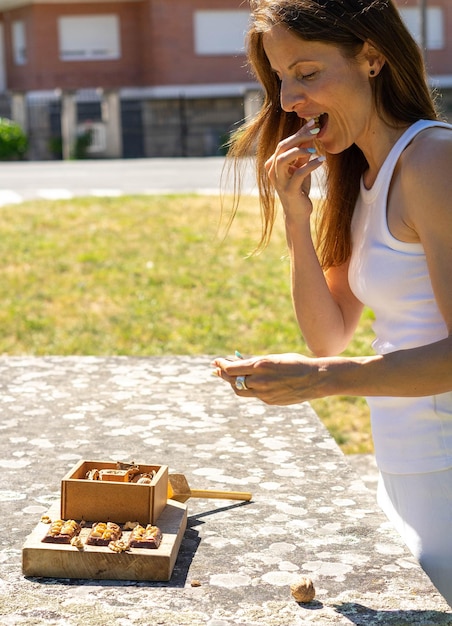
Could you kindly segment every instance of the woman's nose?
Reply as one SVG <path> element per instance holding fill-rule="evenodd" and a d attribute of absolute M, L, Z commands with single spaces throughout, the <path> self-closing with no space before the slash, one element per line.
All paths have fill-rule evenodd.
<path fill-rule="evenodd" d="M 292 82 L 288 83 L 282 80 L 280 90 L 280 101 L 281 107 L 284 111 L 289 112 L 293 112 L 298 105 L 303 105 L 306 101 L 306 97 L 302 88 L 301 84 L 294 85 Z"/>

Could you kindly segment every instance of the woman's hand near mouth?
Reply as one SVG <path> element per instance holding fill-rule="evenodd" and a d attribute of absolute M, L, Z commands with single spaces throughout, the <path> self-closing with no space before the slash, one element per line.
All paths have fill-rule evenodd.
<path fill-rule="evenodd" d="M 326 157 L 318 156 L 313 141 L 320 130 L 319 126 L 313 117 L 293 135 L 285 139 L 279 143 L 274 153 L 266 162 L 266 169 L 270 180 L 275 189 L 282 204 L 286 217 L 309 217 L 312 212 L 312 203 L 309 197 L 311 173 L 318 168 Z"/>

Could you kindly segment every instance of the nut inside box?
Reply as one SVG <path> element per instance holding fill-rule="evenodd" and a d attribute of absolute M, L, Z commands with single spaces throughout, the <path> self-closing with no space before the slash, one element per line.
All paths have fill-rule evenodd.
<path fill-rule="evenodd" d="M 139 484 L 135 482 L 126 482 L 121 472 L 112 471 L 117 469 L 117 464 L 112 462 L 82 460 L 63 477 L 61 488 L 61 519 L 70 519 L 92 521 L 114 521 L 118 523 L 125 523 L 129 521 L 137 521 L 141 524 L 155 524 L 166 506 L 168 494 L 168 466 L 137 464 L 140 472 L 150 474 L 152 478 L 148 484 Z M 91 480 L 86 477 L 95 470 L 104 471 L 107 480 Z"/>

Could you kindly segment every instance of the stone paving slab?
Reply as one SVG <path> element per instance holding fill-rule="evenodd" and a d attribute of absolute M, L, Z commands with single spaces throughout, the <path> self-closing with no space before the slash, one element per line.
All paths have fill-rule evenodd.
<path fill-rule="evenodd" d="M 268 407 L 255 400 L 239 400 L 223 382 L 211 376 L 208 356 L 191 357 L 134 358 L 122 357 L 13 357 L 0 360 L 0 625 L 103 626 L 110 624 L 121 626 L 228 626 L 374 625 L 452 624 L 452 611 L 408 552 L 376 505 L 374 496 L 347 461 L 308 403 L 292 407 Z M 188 500 L 188 524 L 171 580 L 165 583 L 26 578 L 21 573 L 21 550 L 26 537 L 60 494 L 60 480 L 79 459 L 131 461 L 169 465 L 171 471 L 184 473 L 192 487 L 252 491 L 253 499 L 248 503 L 200 499 Z M 302 574 L 311 577 L 318 591 L 314 602 L 299 605 L 290 595 L 289 584 Z"/>

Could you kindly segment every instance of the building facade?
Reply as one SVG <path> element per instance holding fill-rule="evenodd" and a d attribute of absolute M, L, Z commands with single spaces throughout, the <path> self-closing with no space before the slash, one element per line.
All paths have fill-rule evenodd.
<path fill-rule="evenodd" d="M 37 159 L 72 156 L 76 142 L 88 133 L 92 141 L 87 150 L 90 157 L 197 156 L 219 154 L 231 130 L 258 106 L 259 91 L 248 71 L 244 52 L 244 36 L 249 16 L 246 2 L 236 0 L 0 0 L 0 114 L 8 113 L 24 127 L 30 138 L 30 158 Z M 432 83 L 443 93 L 445 109 L 449 107 L 449 94 L 452 90 L 452 3 L 448 0 L 427 0 L 426 31 L 421 28 L 422 23 L 418 0 L 399 0 L 400 9 L 407 24 L 418 39 L 425 37 L 426 59 Z"/>

